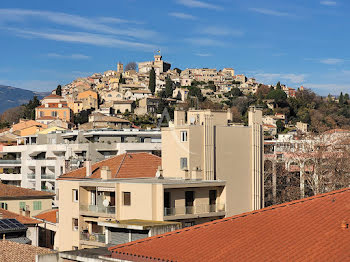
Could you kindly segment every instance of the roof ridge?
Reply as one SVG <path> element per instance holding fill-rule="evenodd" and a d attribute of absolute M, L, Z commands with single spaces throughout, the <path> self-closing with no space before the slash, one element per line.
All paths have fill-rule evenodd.
<path fill-rule="evenodd" d="M 126 152 L 119 166 L 119 167 L 116 172 L 115 176 L 117 179 L 117 176 L 119 172 L 126 157 L 128 153 Z"/>
<path fill-rule="evenodd" d="M 184 228 L 159 235 L 148 238 L 135 241 L 123 244 L 110 247 L 109 250 L 112 252 L 117 252 L 116 249 L 134 245 L 140 243 L 147 242 L 154 239 L 170 236 L 191 230 L 193 230 L 204 227 L 214 224 L 226 222 L 252 215 L 258 214 L 263 212 L 272 211 L 276 209 L 302 203 L 304 202 L 322 198 L 340 193 L 347 192 L 345 191 L 350 191 L 350 186 L 349 188 L 345 188 L 330 192 L 321 194 L 314 196 L 293 201 L 285 203 L 264 208 L 259 210 L 255 210 L 236 215 L 218 220 L 205 223 L 187 228 Z"/>

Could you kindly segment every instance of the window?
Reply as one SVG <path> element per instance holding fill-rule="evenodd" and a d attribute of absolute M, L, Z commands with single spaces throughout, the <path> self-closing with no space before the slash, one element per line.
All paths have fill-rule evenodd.
<path fill-rule="evenodd" d="M 21 202 L 19 203 L 20 209 L 21 210 L 25 210 L 26 204 L 25 202 Z"/>
<path fill-rule="evenodd" d="M 41 210 L 42 209 L 42 205 L 41 201 L 34 201 L 33 204 L 33 209 L 36 210 Z"/>
<path fill-rule="evenodd" d="M 190 227 L 195 225 L 195 222 L 193 221 L 186 221 L 188 222 L 184 222 L 184 227 Z"/>
<path fill-rule="evenodd" d="M 52 117 L 57 117 L 57 112 L 56 111 L 52 111 L 51 114 Z"/>
<path fill-rule="evenodd" d="M 180 158 L 180 167 L 182 170 L 187 169 L 187 158 Z"/>
<path fill-rule="evenodd" d="M 72 221 L 73 231 L 78 231 L 78 219 L 77 218 L 73 218 Z"/>
<path fill-rule="evenodd" d="M 123 192 L 123 205 L 128 206 L 132 205 L 131 204 L 131 193 L 129 192 Z"/>
<path fill-rule="evenodd" d="M 73 195 L 73 202 L 78 202 L 78 190 L 77 189 L 73 189 L 72 191 Z"/>
<path fill-rule="evenodd" d="M 7 210 L 8 208 L 8 204 L 3 202 L 1 204 L 0 202 L 0 207 L 3 209 Z"/>
<path fill-rule="evenodd" d="M 181 138 L 181 142 L 187 142 L 187 131 L 182 131 L 180 132 Z"/>

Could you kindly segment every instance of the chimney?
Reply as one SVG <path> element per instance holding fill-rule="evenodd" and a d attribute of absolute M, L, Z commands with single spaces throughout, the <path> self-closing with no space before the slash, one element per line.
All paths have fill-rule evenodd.
<path fill-rule="evenodd" d="M 58 105 L 59 108 L 62 108 L 62 104 L 60 102 Z"/>
<path fill-rule="evenodd" d="M 202 169 L 201 171 L 200 167 L 195 167 L 194 169 L 193 167 L 191 178 L 192 176 L 192 179 L 198 180 L 202 180 L 203 178 Z"/>
<path fill-rule="evenodd" d="M 45 107 L 48 108 L 49 106 L 48 102 L 47 104 L 46 102 Z"/>
<path fill-rule="evenodd" d="M 86 177 L 87 177 L 91 176 L 92 172 L 92 162 L 91 160 L 87 160 L 85 161 L 86 173 Z"/>
<path fill-rule="evenodd" d="M 344 230 L 349 228 L 349 224 L 345 221 L 342 221 L 341 226 L 342 229 Z"/>
<path fill-rule="evenodd" d="M 156 173 L 156 177 L 159 179 L 164 179 L 163 175 L 163 171 L 161 166 L 158 166 L 158 169 Z"/>
<path fill-rule="evenodd" d="M 111 171 L 109 167 L 110 166 L 102 166 L 101 171 L 101 179 L 103 180 L 107 180 L 112 178 L 111 175 Z"/>

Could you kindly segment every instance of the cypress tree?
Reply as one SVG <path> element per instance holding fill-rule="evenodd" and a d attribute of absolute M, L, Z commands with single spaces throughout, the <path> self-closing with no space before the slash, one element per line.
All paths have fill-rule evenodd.
<path fill-rule="evenodd" d="M 154 68 L 153 67 L 150 71 L 149 76 L 149 88 L 153 95 L 155 93 L 156 83 L 156 76 Z"/>

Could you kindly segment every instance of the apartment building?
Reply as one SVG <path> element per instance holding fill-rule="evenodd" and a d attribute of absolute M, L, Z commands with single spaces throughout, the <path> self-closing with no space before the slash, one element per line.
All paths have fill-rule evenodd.
<path fill-rule="evenodd" d="M 51 94 L 43 99 L 41 102 L 42 104 L 35 109 L 35 117 L 36 121 L 41 122 L 39 123 L 47 124 L 56 119 L 60 119 L 67 122 L 71 122 L 73 117 L 71 109 L 68 106 L 67 102 L 63 97 L 56 95 Z"/>
<path fill-rule="evenodd" d="M 162 129 L 162 165 L 164 177 L 176 177 L 186 179 L 219 180 L 226 181 L 225 191 L 226 197 L 226 209 L 227 215 L 232 215 L 253 210 L 263 208 L 263 143 L 262 120 L 262 110 L 252 107 L 249 111 L 249 126 L 239 126 L 231 125 L 232 117 L 230 112 L 203 110 L 188 110 L 186 119 L 186 112 L 182 111 L 175 111 L 174 118 L 174 123 L 167 128 Z"/>
<path fill-rule="evenodd" d="M 67 250 L 79 248 L 100 247 L 117 243 L 123 243 L 183 227 L 191 226 L 218 219 L 229 215 L 261 208 L 263 203 L 262 190 L 262 143 L 261 110 L 251 107 L 249 115 L 249 127 L 231 126 L 232 117 L 230 112 L 221 112 L 190 110 L 187 114 L 188 123 L 184 112 L 176 111 L 174 123 L 171 123 L 169 128 L 162 129 L 162 159 L 147 153 L 127 153 L 62 175 L 58 180 L 60 205 L 59 218 L 59 250 Z M 69 234 L 74 237 L 70 239 L 62 237 Z"/>
<path fill-rule="evenodd" d="M 145 153 L 127 153 L 95 164 L 90 167 L 78 169 L 61 176 L 58 181 L 60 190 L 59 195 L 60 206 L 59 215 L 59 250 L 68 250 L 78 248 L 100 247 L 118 243 L 123 243 L 174 230 L 184 227 L 217 219 L 225 216 L 225 196 L 224 191 L 225 181 L 188 180 L 179 178 L 164 178 L 162 174 L 160 157 Z M 73 236 L 69 239 L 65 238 L 67 235 Z"/>
<path fill-rule="evenodd" d="M 159 154 L 161 147 L 161 134 L 160 130 L 125 129 L 115 130 L 102 129 L 100 130 L 78 130 L 62 132 L 59 131 L 47 134 L 40 134 L 19 138 L 17 146 L 6 146 L 2 147 L 0 163 L 0 167 L 3 171 L 0 175 L 0 179 L 5 183 L 43 191 L 55 192 L 56 186 L 56 178 L 64 173 L 82 166 L 85 160 L 89 159 L 93 163 L 100 161 L 115 155 L 123 154 L 126 152 L 149 152 Z"/>

